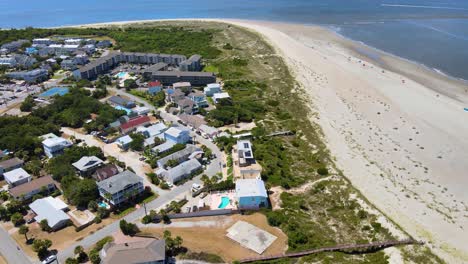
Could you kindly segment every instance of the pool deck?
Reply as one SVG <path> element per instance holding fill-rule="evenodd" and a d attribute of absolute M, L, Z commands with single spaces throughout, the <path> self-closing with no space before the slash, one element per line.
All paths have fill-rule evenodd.
<path fill-rule="evenodd" d="M 222 192 L 214 192 L 209 195 L 209 199 L 205 199 L 210 206 L 211 210 L 224 209 L 237 209 L 237 207 L 235 203 L 235 191 L 226 191 Z M 226 207 L 222 208 L 218 208 L 222 201 L 222 197 L 228 197 L 230 200 L 230 202 Z"/>

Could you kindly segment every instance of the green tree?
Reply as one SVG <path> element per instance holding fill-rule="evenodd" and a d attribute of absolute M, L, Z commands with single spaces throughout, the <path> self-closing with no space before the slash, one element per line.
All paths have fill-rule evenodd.
<path fill-rule="evenodd" d="M 48 252 L 48 250 L 52 245 L 52 241 L 48 239 L 43 239 L 45 240 L 39 239 L 35 239 L 32 245 L 33 251 L 35 251 L 38 255 L 40 259 L 46 256 Z"/>
<path fill-rule="evenodd" d="M 41 228 L 42 231 L 45 231 L 50 232 L 51 230 L 51 228 L 48 223 L 47 219 L 44 219 L 40 221 L 39 224 Z"/>
<path fill-rule="evenodd" d="M 98 216 L 102 219 L 103 219 L 107 218 L 110 214 L 109 210 L 107 210 L 107 209 L 103 207 L 99 207 L 97 210 L 97 216 Z"/>
<path fill-rule="evenodd" d="M 92 264 L 100 264 L 101 260 L 99 255 L 99 251 L 94 249 L 92 250 L 91 250 L 89 254 L 89 258 Z"/>
<path fill-rule="evenodd" d="M 167 162 L 165 165 L 167 167 L 168 167 L 172 168 L 177 166 L 178 164 L 179 166 L 179 161 L 176 159 L 172 159 L 168 161 Z"/>
<path fill-rule="evenodd" d="M 132 236 L 139 232 L 139 230 L 137 226 L 135 224 L 127 222 L 126 220 L 121 220 L 119 223 L 120 228 L 123 234 L 126 235 Z"/>
<path fill-rule="evenodd" d="M 29 227 L 25 225 L 21 225 L 23 226 L 20 226 L 19 230 L 19 234 L 21 234 L 25 236 L 25 240 L 28 241 L 27 233 L 29 232 Z"/>
<path fill-rule="evenodd" d="M 88 210 L 90 210 L 92 212 L 96 212 L 98 209 L 98 205 L 96 201 L 94 200 L 93 200 L 89 202 L 88 205 Z"/>
<path fill-rule="evenodd" d="M 145 139 L 143 135 L 139 133 L 133 133 L 129 135 L 132 139 L 132 141 L 129 146 L 130 148 L 131 149 L 135 151 L 143 151 L 144 147 L 144 141 Z"/>
<path fill-rule="evenodd" d="M 124 88 L 126 88 L 126 90 L 130 90 L 134 88 L 138 88 L 138 85 L 134 79 L 128 79 L 124 81 Z"/>
<path fill-rule="evenodd" d="M 18 212 L 17 212 L 11 215 L 11 222 L 16 226 L 17 226 L 23 223 L 24 221 L 22 214 Z"/>
<path fill-rule="evenodd" d="M 32 109 L 36 104 L 33 97 L 30 95 L 28 95 L 24 100 L 20 106 L 20 110 L 23 112 L 30 112 Z"/>
<path fill-rule="evenodd" d="M 65 264 L 78 264 L 80 263 L 77 259 L 69 257 L 69 259 L 68 257 L 65 261 Z"/>
<path fill-rule="evenodd" d="M 0 220 L 7 220 L 9 215 L 7 209 L 2 205 L 0 205 Z"/>
<path fill-rule="evenodd" d="M 78 255 L 84 252 L 84 248 L 80 245 L 79 245 L 75 247 L 74 250 L 74 254 L 77 255 Z"/>

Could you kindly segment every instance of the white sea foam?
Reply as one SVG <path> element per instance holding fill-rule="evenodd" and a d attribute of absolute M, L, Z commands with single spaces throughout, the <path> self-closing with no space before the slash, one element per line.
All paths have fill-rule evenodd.
<path fill-rule="evenodd" d="M 464 8 L 451 7 L 441 6 L 433 6 L 415 5 L 396 4 L 386 4 L 384 3 L 380 5 L 386 7 L 398 7 L 415 8 L 419 8 L 434 9 L 438 9 L 457 10 L 468 10 L 468 9 Z"/>

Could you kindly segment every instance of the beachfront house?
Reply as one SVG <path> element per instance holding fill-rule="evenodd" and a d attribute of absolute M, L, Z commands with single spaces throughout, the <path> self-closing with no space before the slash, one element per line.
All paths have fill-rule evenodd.
<path fill-rule="evenodd" d="M 257 209 L 261 207 L 268 207 L 268 197 L 264 182 L 260 179 L 240 179 L 236 181 L 236 188 L 235 186 L 237 204 L 239 209 Z"/>
<path fill-rule="evenodd" d="M 97 183 L 99 191 L 100 196 L 104 199 L 111 203 L 112 205 L 117 206 L 125 202 L 133 197 L 140 195 L 144 190 L 143 182 L 142 178 L 138 176 L 134 173 L 128 170 L 122 172 L 107 179 L 101 181 Z"/>
<path fill-rule="evenodd" d="M 61 199 L 50 197 L 39 199 L 35 201 L 29 205 L 30 209 L 37 215 L 33 218 L 38 222 L 41 222 L 42 220 L 46 220 L 50 228 L 55 231 L 68 225 L 70 221 L 70 217 L 63 211 L 69 210 L 67 206 Z"/>
<path fill-rule="evenodd" d="M 161 168 L 157 170 L 157 175 L 164 178 L 165 181 L 174 184 L 180 181 L 191 177 L 201 173 L 202 171 L 202 166 L 197 159 L 190 159 L 174 167 L 167 170 Z"/>
<path fill-rule="evenodd" d="M 72 142 L 66 139 L 57 136 L 52 134 L 52 136 L 47 138 L 46 139 L 42 141 L 44 152 L 47 156 L 47 157 L 51 158 L 61 154 L 63 154 L 64 150 L 65 149 L 72 146 L 73 144 Z"/>
<path fill-rule="evenodd" d="M 230 99 L 230 97 L 228 93 L 227 92 L 224 92 L 220 93 L 215 93 L 212 98 L 213 98 L 214 103 L 218 103 L 222 100 L 226 100 Z"/>
<path fill-rule="evenodd" d="M 232 155 L 233 161 L 233 170 L 234 178 L 248 179 L 257 178 L 261 178 L 262 167 L 258 164 L 254 158 L 252 146 L 251 142 L 248 140 L 239 140 L 236 145 L 233 146 Z"/>
<path fill-rule="evenodd" d="M 24 161 L 16 157 L 6 160 L 0 162 L 0 177 L 4 177 L 3 176 L 4 173 L 15 169 L 20 168 L 24 165 Z M 2 151 L 1 153 L 3 153 Z"/>
<path fill-rule="evenodd" d="M 165 240 L 163 239 L 159 240 L 154 238 L 144 237 L 137 238 L 132 238 L 132 241 L 127 241 L 124 243 L 107 242 L 100 252 L 101 264 L 126 264 L 130 263 L 149 264 L 166 264 L 165 249 Z"/>
<path fill-rule="evenodd" d="M 164 137 L 166 141 L 171 141 L 180 144 L 184 144 L 190 141 L 191 141 L 190 130 L 190 129 L 183 127 L 172 127 L 165 131 L 164 133 Z"/>
<path fill-rule="evenodd" d="M 77 161 L 71 164 L 77 169 L 77 170 L 81 176 L 88 176 L 95 172 L 97 168 L 99 168 L 104 162 L 100 159 L 98 157 L 92 156 L 84 156 Z"/>
<path fill-rule="evenodd" d="M 56 182 L 51 178 L 53 177 L 49 176 L 44 176 L 33 180 L 10 189 L 9 190 L 10 195 L 14 198 L 18 200 L 27 200 L 31 199 L 35 195 L 41 193 L 50 193 L 56 190 Z"/>
<path fill-rule="evenodd" d="M 221 85 L 217 83 L 210 83 L 212 84 L 208 84 L 204 89 L 204 94 L 209 97 L 211 97 L 215 94 L 217 93 L 221 93 Z"/>
<path fill-rule="evenodd" d="M 3 174 L 5 181 L 8 183 L 9 187 L 13 187 L 21 185 L 31 181 L 33 177 L 22 168 L 18 168 L 7 172 Z"/>

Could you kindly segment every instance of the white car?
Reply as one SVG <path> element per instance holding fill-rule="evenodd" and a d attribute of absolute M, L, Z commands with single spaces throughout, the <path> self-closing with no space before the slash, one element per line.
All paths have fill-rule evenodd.
<path fill-rule="evenodd" d="M 57 257 L 56 255 L 51 255 L 49 256 L 41 262 L 44 264 L 49 264 L 55 262 L 56 260 L 58 264 Z"/>

